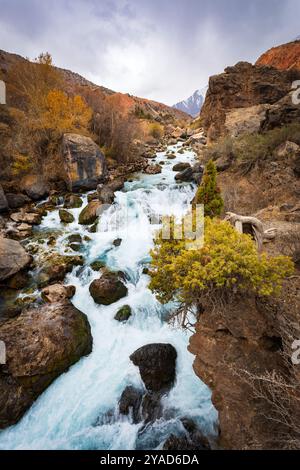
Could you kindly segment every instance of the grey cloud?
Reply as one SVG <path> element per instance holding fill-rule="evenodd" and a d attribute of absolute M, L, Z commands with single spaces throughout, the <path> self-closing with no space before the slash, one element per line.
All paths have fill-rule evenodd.
<path fill-rule="evenodd" d="M 266 49 L 276 44 L 287 42 L 300 34 L 298 23 L 300 4 L 299 0 L 249 0 L 245 2 L 240 0 L 48 0 L 42 2 L 37 0 L 0 0 L 0 48 L 34 58 L 41 51 L 50 50 L 57 65 L 72 69 L 101 84 L 116 90 L 159 100 L 171 104 L 189 95 L 196 89 L 205 85 L 210 75 L 221 72 L 225 66 L 241 60 L 253 61 Z"/>

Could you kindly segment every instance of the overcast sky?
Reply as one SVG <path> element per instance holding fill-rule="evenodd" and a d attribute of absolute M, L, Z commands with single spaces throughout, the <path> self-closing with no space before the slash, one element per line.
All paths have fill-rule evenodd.
<path fill-rule="evenodd" d="M 205 86 L 210 75 L 222 72 L 225 67 L 241 60 L 255 61 L 262 52 L 275 45 L 289 41 L 300 35 L 300 0 L 0 0 L 0 49 L 34 58 L 42 51 L 50 51 L 56 65 L 76 71 L 96 83 L 112 89 L 172 104 L 187 97 L 198 88 Z"/>

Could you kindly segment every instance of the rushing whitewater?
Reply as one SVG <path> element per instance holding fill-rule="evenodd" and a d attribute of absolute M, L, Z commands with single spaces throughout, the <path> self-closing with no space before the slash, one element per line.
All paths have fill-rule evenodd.
<path fill-rule="evenodd" d="M 62 375 L 44 392 L 18 424 L 0 433 L 0 449 L 147 449 L 160 448 L 171 433 L 180 434 L 183 430 L 180 418 L 189 417 L 198 423 L 204 433 L 213 434 L 217 416 L 211 402 L 209 389 L 195 376 L 192 367 L 193 357 L 187 350 L 189 333 L 172 327 L 164 319 L 173 306 L 161 306 L 148 288 L 149 278 L 142 270 L 150 260 L 149 252 L 153 246 L 153 236 L 159 226 L 153 223 L 153 214 L 183 216 L 196 189 L 192 185 L 175 183 L 172 167 L 175 163 L 190 161 L 195 157 L 192 152 L 178 153 L 180 144 L 168 149 L 176 151 L 176 159 L 169 161 L 165 153 L 159 153 L 155 162 L 165 161 L 160 175 L 135 175 L 132 181 L 126 183 L 125 190 L 116 194 L 115 203 L 101 215 L 97 233 L 91 234 L 77 222 L 80 209 L 71 209 L 76 221 L 66 227 L 60 224 L 58 211 L 51 212 L 44 218 L 39 230 L 60 229 L 64 231 L 58 242 L 59 250 L 63 253 L 67 252 L 66 238 L 72 233 L 90 236 L 91 241 L 85 244 L 84 254 L 86 261 L 84 267 L 76 267 L 65 282 L 76 286 L 76 294 L 72 301 L 77 308 L 87 314 L 92 329 L 93 341 L 93 352 Z M 143 345 L 157 343 L 171 343 L 178 352 L 176 383 L 170 393 L 163 399 L 164 417 L 144 428 L 142 424 L 133 424 L 129 417 L 120 416 L 118 412 L 118 401 L 122 392 L 127 385 L 143 386 L 138 370 L 129 359 L 130 354 Z M 89 284 L 100 275 L 89 267 L 94 260 L 103 260 L 109 268 L 123 271 L 127 277 L 128 296 L 113 305 L 101 306 L 95 304 L 89 293 Z M 125 304 L 132 306 L 133 315 L 126 324 L 120 324 L 113 318 L 118 309 Z M 119 247 L 114 247 L 113 242 L 117 237 L 123 240 Z"/>

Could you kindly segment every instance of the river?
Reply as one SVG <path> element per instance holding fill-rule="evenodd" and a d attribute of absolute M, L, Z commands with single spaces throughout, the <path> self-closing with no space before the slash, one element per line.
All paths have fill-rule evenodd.
<path fill-rule="evenodd" d="M 97 233 L 90 234 L 85 227 L 78 224 L 79 209 L 70 210 L 75 217 L 75 222 L 64 227 L 60 222 L 57 210 L 47 214 L 38 229 L 63 229 L 65 233 L 59 238 L 58 249 L 63 253 L 67 251 L 66 238 L 72 233 L 79 233 L 92 239 L 84 245 L 85 266 L 74 269 L 65 282 L 76 286 L 76 294 L 72 300 L 75 306 L 87 315 L 91 326 L 94 344 L 92 353 L 84 358 L 57 379 L 39 398 L 18 424 L 0 433 L 0 449 L 55 449 L 106 450 L 149 449 L 160 448 L 168 435 L 183 433 L 183 427 L 180 418 L 189 417 L 196 422 L 205 434 L 213 434 L 217 417 L 216 411 L 212 405 L 210 392 L 194 373 L 192 367 L 194 357 L 187 350 L 190 333 L 169 325 L 165 320 L 167 314 L 175 305 L 161 306 L 148 288 L 149 278 L 142 270 L 150 260 L 149 253 L 153 245 L 153 236 L 159 225 L 150 224 L 150 216 L 159 211 L 161 215 L 173 214 L 179 217 L 185 213 L 194 194 L 195 186 L 188 184 L 177 184 L 174 178 L 173 165 L 180 162 L 192 162 L 196 156 L 190 151 L 186 150 L 181 154 L 181 143 L 167 149 L 175 152 L 176 159 L 168 160 L 166 152 L 158 154 L 153 163 L 164 162 L 162 173 L 157 175 L 136 174 L 125 186 L 124 190 L 116 193 L 115 204 L 101 216 Z M 169 395 L 163 398 L 164 417 L 145 427 L 141 424 L 134 424 L 129 417 L 120 416 L 118 412 L 118 401 L 122 392 L 127 385 L 143 386 L 138 370 L 129 359 L 130 354 L 143 345 L 159 342 L 172 344 L 178 352 L 176 382 Z M 89 267 L 90 263 L 99 259 L 104 260 L 109 268 L 123 271 L 127 277 L 128 297 L 110 306 L 100 306 L 95 304 L 89 293 L 89 284 L 100 275 Z M 119 323 L 113 318 L 116 312 L 123 304 L 130 304 L 134 313 L 126 324 Z M 113 241 L 118 238 L 123 240 L 119 247 L 113 246 Z M 116 217 L 121 223 L 120 227 L 115 226 Z M 83 198 L 86 204 L 86 194 Z"/>

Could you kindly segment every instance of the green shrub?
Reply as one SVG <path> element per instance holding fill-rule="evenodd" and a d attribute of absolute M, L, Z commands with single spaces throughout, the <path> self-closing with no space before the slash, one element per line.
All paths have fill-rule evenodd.
<path fill-rule="evenodd" d="M 217 171 L 214 163 L 211 159 L 206 166 L 201 185 L 199 187 L 196 194 L 195 199 L 195 204 L 204 204 L 204 212 L 205 216 L 215 217 L 220 215 L 223 209 L 224 203 L 221 195 L 220 190 L 217 185 Z"/>

